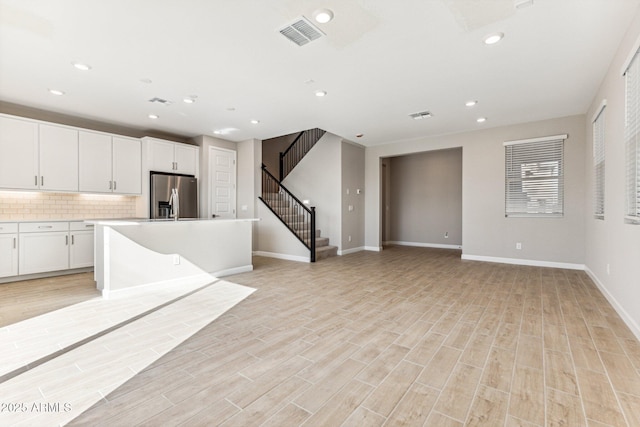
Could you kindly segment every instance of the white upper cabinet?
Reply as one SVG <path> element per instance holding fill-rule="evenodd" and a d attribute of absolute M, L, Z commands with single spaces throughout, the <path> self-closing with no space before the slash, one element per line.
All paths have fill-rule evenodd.
<path fill-rule="evenodd" d="M 127 194 L 141 194 L 142 190 L 142 158 L 141 160 L 142 153 L 140 140 L 129 138 L 117 137 L 113 136 L 113 147 L 112 153 L 113 165 L 113 169 L 114 193 Z"/>
<path fill-rule="evenodd" d="M 0 188 L 21 189 L 27 189 L 31 190 L 39 188 L 38 151 L 38 124 L 31 121 L 4 117 L 0 117 Z"/>
<path fill-rule="evenodd" d="M 197 176 L 198 168 L 198 147 L 179 143 L 148 138 L 148 147 L 147 151 L 148 155 L 148 167 L 150 171 L 184 174 Z"/>
<path fill-rule="evenodd" d="M 80 131 L 79 140 L 79 191 L 107 193 L 130 194 L 141 194 L 141 143 L 137 139 L 113 136 L 99 133 Z"/>
<path fill-rule="evenodd" d="M 176 167 L 175 172 L 181 174 L 196 175 L 198 160 L 198 147 L 184 144 L 175 144 L 175 159 Z"/>
<path fill-rule="evenodd" d="M 150 171 L 167 172 L 175 172 L 175 150 L 174 143 L 170 142 L 152 139 L 149 139 L 148 152 L 148 163 Z"/>
<path fill-rule="evenodd" d="M 39 155 L 40 189 L 45 190 L 72 191 L 78 191 L 78 130 L 65 127 L 43 124 L 39 124 Z"/>
<path fill-rule="evenodd" d="M 108 193 L 112 192 L 112 167 L 111 163 L 112 151 L 112 145 L 111 136 L 97 133 L 80 131 L 79 136 L 79 191 Z"/>

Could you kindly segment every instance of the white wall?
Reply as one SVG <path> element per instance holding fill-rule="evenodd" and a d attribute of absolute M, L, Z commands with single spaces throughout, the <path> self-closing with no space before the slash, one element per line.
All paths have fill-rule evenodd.
<path fill-rule="evenodd" d="M 463 189 L 462 202 L 463 208 L 462 241 L 464 257 L 480 257 L 490 260 L 529 262 L 582 269 L 584 262 L 585 241 L 584 237 L 585 179 L 584 161 L 585 149 L 585 118 L 581 115 L 438 137 L 424 138 L 371 147 L 367 148 L 365 170 L 367 195 L 365 199 L 366 245 L 368 249 L 378 250 L 381 244 L 380 201 L 380 164 L 381 158 L 455 147 L 463 147 Z M 565 144 L 565 213 L 563 218 L 504 218 L 505 171 L 503 142 L 507 141 L 560 134 L 569 134 Z M 516 242 L 522 242 L 522 250 L 515 250 Z"/>
<path fill-rule="evenodd" d="M 339 250 L 342 240 L 341 230 L 342 218 L 341 212 L 342 202 L 340 186 L 341 176 L 341 151 L 342 139 L 334 134 L 326 133 L 283 181 L 284 186 L 288 188 L 300 201 L 309 200 L 311 206 L 316 206 L 316 228 L 321 230 L 321 236 L 330 238 L 330 245 L 338 246 Z"/>
<path fill-rule="evenodd" d="M 627 224 L 623 221 L 625 201 L 625 158 L 624 135 L 625 111 L 625 82 L 622 73 L 627 61 L 640 44 L 640 15 L 638 13 L 629 29 L 586 115 L 586 135 L 587 144 L 584 161 L 586 170 L 587 192 L 586 215 L 586 252 L 585 256 L 587 271 L 634 332 L 640 340 L 640 225 Z M 604 98 L 607 102 L 605 124 L 605 220 L 595 220 L 592 215 L 593 187 L 592 164 L 592 120 Z"/>
<path fill-rule="evenodd" d="M 262 141 L 255 139 L 238 142 L 237 147 L 237 218 L 241 219 L 250 218 L 258 218 L 258 199 L 261 193 L 261 177 L 260 172 L 262 153 Z M 259 225 L 253 222 L 253 249 L 257 251 L 259 236 L 258 229 Z"/>
<path fill-rule="evenodd" d="M 214 147 L 237 151 L 237 143 L 206 135 L 202 135 L 193 139 L 193 142 L 200 147 L 199 183 L 199 214 L 201 218 L 208 218 L 209 194 L 209 147 Z"/>

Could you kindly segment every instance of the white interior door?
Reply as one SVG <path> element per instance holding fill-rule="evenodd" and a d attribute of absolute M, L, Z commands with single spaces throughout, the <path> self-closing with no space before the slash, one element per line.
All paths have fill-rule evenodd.
<path fill-rule="evenodd" d="M 209 150 L 209 213 L 210 217 L 221 218 L 236 218 L 236 152 L 234 151 L 210 147 Z"/>

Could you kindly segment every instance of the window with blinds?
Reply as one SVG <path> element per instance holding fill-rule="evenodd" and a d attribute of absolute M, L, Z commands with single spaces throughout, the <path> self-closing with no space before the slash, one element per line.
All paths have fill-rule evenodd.
<path fill-rule="evenodd" d="M 568 135 L 558 135 L 554 136 L 516 141 L 505 142 L 505 217 L 527 216 L 544 217 L 563 217 L 564 193 L 564 141 Z"/>
<path fill-rule="evenodd" d="M 626 163 L 626 195 L 625 220 L 629 223 L 640 224 L 640 63 L 637 52 L 625 73 L 626 98 L 625 129 Z"/>
<path fill-rule="evenodd" d="M 606 103 L 604 103 L 593 122 L 593 175 L 594 179 L 593 196 L 593 211 L 595 219 L 604 219 L 605 165 L 605 113 Z"/>

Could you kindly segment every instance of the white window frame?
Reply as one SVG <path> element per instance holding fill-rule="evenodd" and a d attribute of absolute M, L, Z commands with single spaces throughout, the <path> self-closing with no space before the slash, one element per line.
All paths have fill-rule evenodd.
<path fill-rule="evenodd" d="M 505 217 L 564 217 L 564 142 L 567 138 L 566 134 L 505 142 L 505 207 Z"/>
<path fill-rule="evenodd" d="M 640 224 L 640 60 L 636 51 L 624 73 L 625 79 L 625 143 L 626 175 L 625 204 L 625 222 L 631 224 Z"/>
<path fill-rule="evenodd" d="M 605 135 L 606 117 L 605 113 L 606 107 L 606 100 L 603 100 L 592 121 L 593 139 L 593 167 L 592 171 L 593 179 L 593 214 L 595 219 L 604 220 L 605 212 L 605 171 L 606 167 L 605 148 Z"/>

